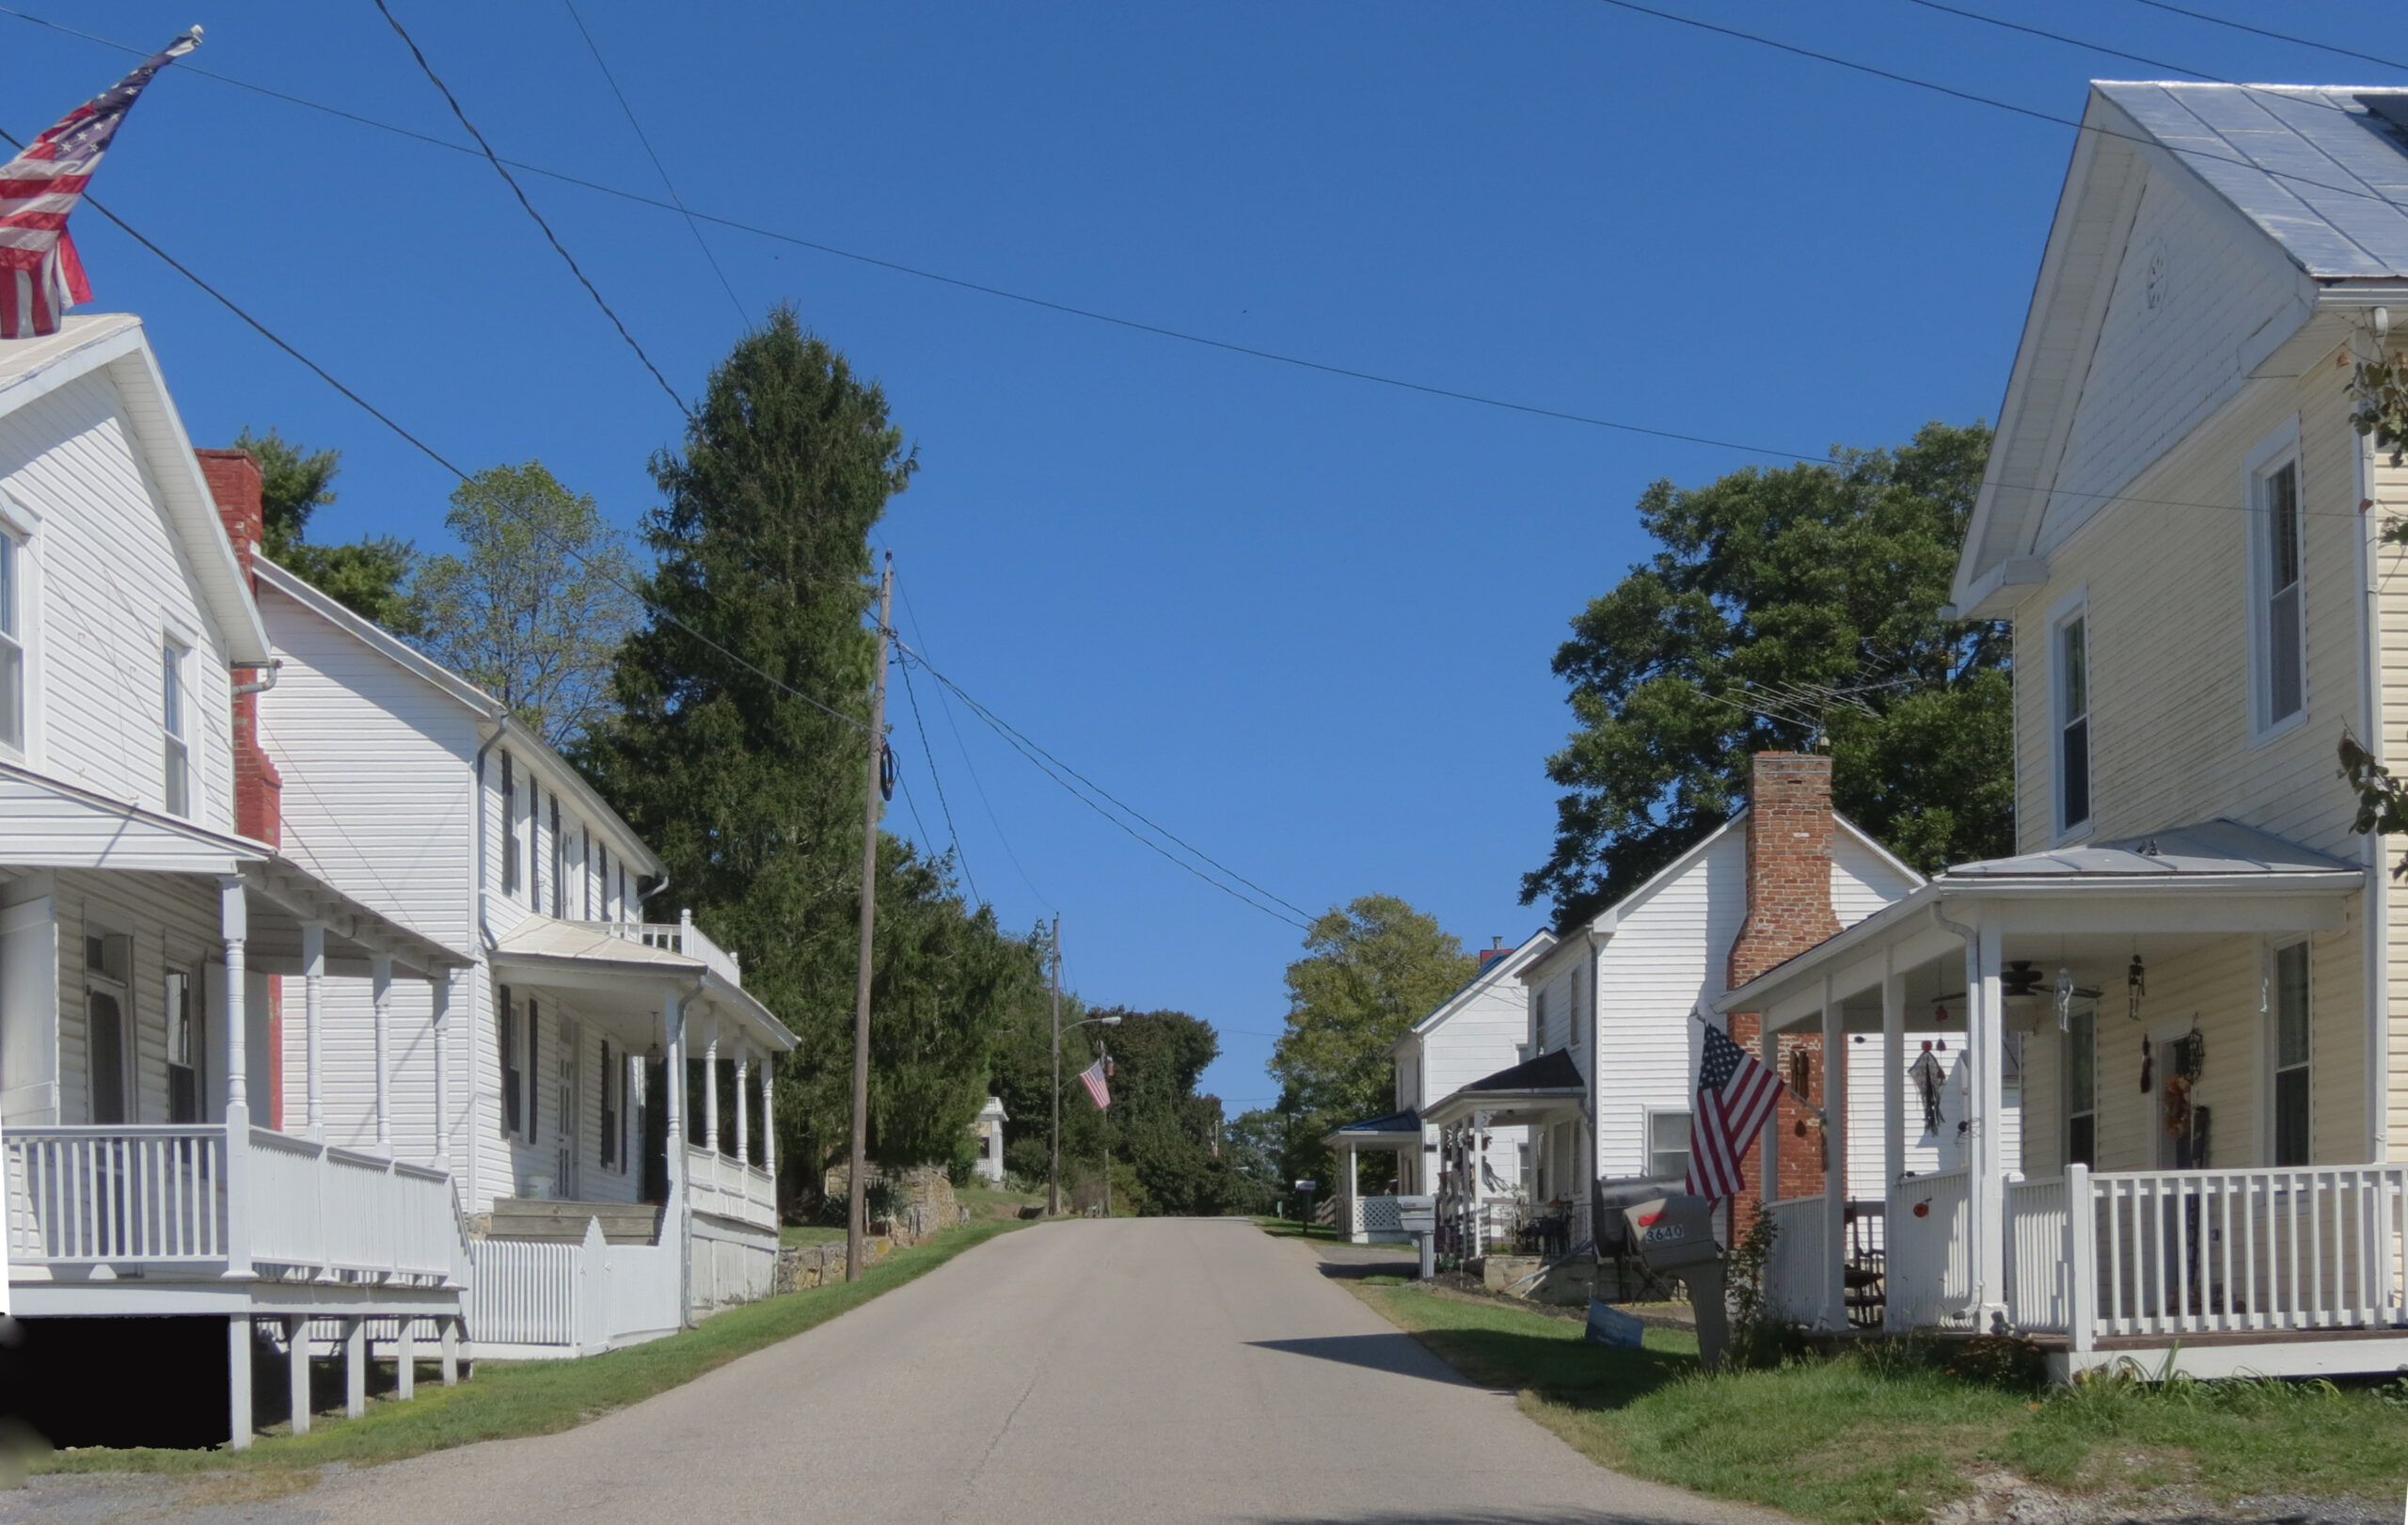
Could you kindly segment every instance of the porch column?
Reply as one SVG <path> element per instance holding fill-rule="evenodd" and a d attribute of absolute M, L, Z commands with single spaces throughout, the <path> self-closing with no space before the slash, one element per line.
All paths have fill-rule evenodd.
<path fill-rule="evenodd" d="M 774 1118 L 774 1057 L 765 1053 L 758 1074 L 761 1106 L 763 1168 L 774 1183 L 777 1171 Z"/>
<path fill-rule="evenodd" d="M 229 1317 L 229 1378 L 230 1431 L 228 1450 L 240 1452 L 250 1448 L 253 1438 L 252 1385 L 252 1319 L 247 1312 Z"/>
<path fill-rule="evenodd" d="M 370 960 L 373 1021 L 375 1127 L 377 1148 L 389 1157 L 392 1152 L 389 1072 L 392 960 L 388 954 L 372 954 Z"/>
<path fill-rule="evenodd" d="M 346 1418 L 356 1419 L 365 1413 L 368 1358 L 365 1318 L 352 1317 L 341 1321 L 342 1342 L 346 1391 Z"/>
<path fill-rule="evenodd" d="M 309 1320 L 306 1316 L 289 1315 L 284 1320 L 288 1341 L 288 1390 L 292 1434 L 307 1434 L 310 1427 L 312 1395 L 309 1358 Z"/>
<path fill-rule="evenodd" d="M 1894 1269 L 1887 1264 L 1899 1198 L 1898 1182 L 1904 1172 L 1905 1121 L 1903 1088 L 1905 1040 L 1905 977 L 1895 971 L 1893 961 L 1882 981 L 1883 1027 L 1881 1104 L 1883 1107 L 1883 1217 L 1881 1235 L 1886 1270 Z M 1893 1314 L 1893 1304 L 1884 1301 L 1883 1329 L 1895 1330 L 1901 1326 Z"/>
<path fill-rule="evenodd" d="M 673 988 L 663 996 L 662 1020 L 666 1058 L 664 1066 L 665 1137 L 668 1202 L 664 1214 L 663 1234 L 673 1231 L 678 1250 L 680 1326 L 691 1324 L 691 1226 L 687 1202 L 683 1105 L 686 1084 L 685 1051 L 685 993 Z"/>
<path fill-rule="evenodd" d="M 1983 910 L 1975 936 L 1967 943 L 1970 1081 L 1969 1182 L 1970 1263 L 1972 1285 L 1971 1311 L 1976 1329 L 1986 1332 L 2005 1320 L 2004 1162 L 1998 1120 L 2003 1107 L 2001 1071 L 2003 1063 L 2001 983 L 2003 930 L 1995 906 Z"/>
<path fill-rule="evenodd" d="M 306 1111 L 306 1135 L 314 1141 L 325 1139 L 323 1083 L 323 1019 L 325 923 L 318 921 L 303 921 L 300 928 L 305 983 Z"/>
<path fill-rule="evenodd" d="M 1825 1222 L 1826 1245 L 1823 1302 L 1829 1328 L 1839 1330 L 1846 1327 L 1845 1272 L 1846 1250 L 1847 1040 L 1841 1003 L 1834 995 L 1830 976 L 1824 976 L 1822 1023 L 1824 1087 Z"/>
<path fill-rule="evenodd" d="M 720 1021 L 714 1014 L 705 1030 L 704 1108 L 704 1146 L 706 1152 L 715 1154 L 719 1152 L 721 1137 L 717 1079 L 719 1061 Z"/>
<path fill-rule="evenodd" d="M 253 1273 L 247 1230 L 247 1157 L 250 1138 L 246 1072 L 246 972 L 247 897 L 240 875 L 227 875 L 219 878 L 221 930 L 226 985 L 224 999 L 227 1089 L 225 1174 L 228 1264 L 223 1276 L 230 1280 L 248 1280 Z"/>
<path fill-rule="evenodd" d="M 1341 1146 L 1342 1150 L 1337 1205 L 1341 1222 L 1334 1223 L 1334 1228 L 1351 1242 L 1354 1233 L 1355 1199 L 1358 1187 L 1358 1174 L 1355 1146 L 1350 1138 Z"/>
<path fill-rule="evenodd" d="M 451 994 L 452 979 L 450 971 L 438 971 L 430 982 L 431 1010 L 431 1034 L 434 1072 L 434 1162 L 437 1168 L 449 1170 L 447 1023 Z"/>
<path fill-rule="evenodd" d="M 750 1111 L 746 1091 L 751 1071 L 749 1043 L 739 1038 L 737 1043 L 734 1060 L 736 1109 L 735 1125 L 735 1148 L 737 1160 L 742 1164 L 750 1164 Z"/>
<path fill-rule="evenodd" d="M 416 1338 L 417 1319 L 406 1314 L 397 1319 L 395 1346 L 396 1373 L 396 1397 L 404 1402 L 415 1397 Z"/>

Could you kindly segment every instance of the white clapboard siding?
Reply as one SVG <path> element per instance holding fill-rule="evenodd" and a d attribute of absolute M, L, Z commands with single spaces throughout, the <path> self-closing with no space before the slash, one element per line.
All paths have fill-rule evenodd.
<path fill-rule="evenodd" d="M 130 1009 L 135 1040 L 131 1123 L 163 1123 L 168 1120 L 166 1058 L 166 974 L 173 967 L 199 978 L 217 943 L 218 897 L 213 884 L 177 876 L 61 871 L 55 899 L 59 924 L 59 1115 L 53 1120 L 71 1126 L 91 1121 L 87 1011 L 88 991 L 84 937 L 122 932 L 132 936 L 129 978 L 121 998 Z M 217 1098 L 211 1115 L 222 1117 L 223 1036 L 211 1033 L 203 1056 L 204 1092 Z"/>
<path fill-rule="evenodd" d="M 2408 547 L 2385 545 L 2376 550 L 2381 659 L 2379 693 L 2385 759 L 2396 769 L 2408 755 Z M 2395 888 L 2389 901 L 2387 964 L 2388 1052 L 2392 1057 L 2384 1087 L 2389 1160 L 2408 1160 L 2408 898 Z M 2377 522 L 2387 524 L 2408 515 L 2408 465 L 2392 467 L 2387 453 L 2374 453 L 2369 471 Z M 2384 863 L 2395 871 L 2408 853 L 2408 844 L 2397 837 L 2387 839 Z"/>
<path fill-rule="evenodd" d="M 192 820 L 220 832 L 232 829 L 228 651 L 203 604 L 188 561 L 137 454 L 122 399 L 106 374 L 93 373 L 0 416 L 0 492 L 40 517 L 24 566 L 32 615 L 29 727 L 40 740 L 36 768 L 118 800 L 164 808 L 161 643 L 171 630 L 194 646 L 185 673 L 190 686 Z"/>

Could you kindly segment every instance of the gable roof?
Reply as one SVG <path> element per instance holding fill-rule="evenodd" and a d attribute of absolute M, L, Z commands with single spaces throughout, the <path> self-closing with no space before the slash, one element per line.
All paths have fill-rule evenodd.
<path fill-rule="evenodd" d="M 270 660 L 269 643 L 210 490 L 138 318 L 125 314 L 69 315 L 55 334 L 31 340 L 0 341 L 0 416 L 96 372 L 114 384 L 146 472 L 195 578 L 199 596 L 234 666 L 260 667 Z"/>
<path fill-rule="evenodd" d="M 1458 1090 L 1457 1095 L 1512 1092 L 1585 1091 L 1585 1082 L 1569 1051 L 1559 1049 L 1464 1085 Z"/>
<path fill-rule="evenodd" d="M 1500 984 L 1507 976 L 1517 974 L 1535 960 L 1543 958 L 1557 944 L 1552 932 L 1543 928 L 1503 956 L 1491 960 L 1452 993 L 1418 1021 L 1386 1052 L 1393 1054 L 1416 1038 L 1428 1036 L 1467 1007 L 1473 997 Z"/>
<path fill-rule="evenodd" d="M 1997 618 L 2013 604 L 2012 590 L 2044 581 L 2046 564 L 2037 552 L 2058 488 L 2063 454 L 2145 183 L 2153 175 L 2197 197 L 2226 230 L 2226 243 L 2264 262 L 2272 279 L 2292 285 L 2292 300 L 2241 343 L 2241 373 L 2275 373 L 2287 356 L 2304 364 L 2346 337 L 2335 310 L 2408 299 L 2408 90 L 2311 87 L 2098 81 L 2092 87 L 2021 333 L 1985 477 L 1961 549 L 1951 598 L 1964 618 Z M 2095 491 L 2066 500 L 2066 512 L 2079 517 L 2104 504 Z"/>

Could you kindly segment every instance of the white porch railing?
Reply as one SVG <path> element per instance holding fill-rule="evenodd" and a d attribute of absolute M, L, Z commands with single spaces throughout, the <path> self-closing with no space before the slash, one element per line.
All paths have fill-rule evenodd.
<path fill-rule="evenodd" d="M 1827 1202 L 1821 1196 L 1777 1200 L 1765 1205 L 1774 1231 L 1773 1251 L 1767 1257 L 1764 1274 L 1764 1294 L 1766 1311 L 1776 1318 L 1814 1327 L 1832 1323 L 1832 1311 L 1828 1306 Z"/>
<path fill-rule="evenodd" d="M 2027 1331 L 2064 1331 L 2069 1327 L 2074 1288 L 2067 1183 L 2060 1179 L 2009 1182 L 2004 1196 L 2007 1317 L 2014 1327 Z"/>
<path fill-rule="evenodd" d="M 599 921 L 578 921 L 574 924 L 616 938 L 696 958 L 732 985 L 741 987 L 740 961 L 736 954 L 720 946 L 697 928 L 689 916 L 673 924 Z"/>
<path fill-rule="evenodd" d="M 694 1212 L 707 1213 L 773 1231 L 779 1227 L 774 1179 L 765 1169 L 698 1146 L 687 1146 L 687 1200 Z"/>
<path fill-rule="evenodd" d="M 1971 1299 L 1969 1171 L 1958 1169 L 1905 1177 L 1897 1181 L 1884 1224 L 1886 1321 L 1892 1327 L 1927 1327 L 1962 1323 Z"/>
<path fill-rule="evenodd" d="M 398 1279 L 455 1286 L 466 1273 L 465 1239 L 447 1174 L 253 1127 L 238 1142 L 241 1160 L 230 1160 L 228 1131 L 224 1126 L 10 1127 L 5 1134 L 8 1258 L 12 1266 L 213 1263 L 354 1279 Z"/>

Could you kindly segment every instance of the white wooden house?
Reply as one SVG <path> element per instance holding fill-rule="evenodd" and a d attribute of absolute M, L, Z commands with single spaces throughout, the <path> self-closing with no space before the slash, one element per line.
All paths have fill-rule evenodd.
<path fill-rule="evenodd" d="M 373 1055 L 359 1046 L 332 1045 L 314 1067 L 287 1040 L 284 1106 L 323 1110 L 329 1136 L 361 1141 L 388 1126 L 404 1153 L 447 1157 L 472 1236 L 468 1332 L 483 1356 L 576 1356 L 668 1333 L 714 1308 L 768 1295 L 779 1243 L 769 1056 L 792 1049 L 794 1037 L 742 987 L 740 965 L 688 918 L 648 922 L 643 900 L 667 889 L 661 863 L 552 749 L 511 721 L 504 705 L 291 574 L 261 560 L 259 598 L 280 679 L 260 701 L 261 741 L 282 774 L 289 850 L 368 905 L 459 952 L 462 977 L 432 993 L 459 1040 L 442 1055 L 417 1049 L 388 1123 L 369 1104 Z M 305 1078 L 324 1071 L 323 1096 L 307 1095 Z M 402 1005 L 405 1030 L 425 1011 Z"/>
<path fill-rule="evenodd" d="M 271 653 L 237 553 L 136 319 L 82 315 L 47 338 L 0 342 L 0 1147 L 8 1302 L 35 1374 L 16 1396 L 56 1440 L 107 1426 L 87 1406 L 140 1403 L 121 1386 L 94 1394 L 87 1352 L 126 1328 L 151 1328 L 226 1401 L 192 1404 L 199 1439 L 249 1443 L 254 1351 L 281 1348 L 305 1390 L 308 1356 L 330 1342 L 349 1356 L 351 1406 L 362 1404 L 371 1321 L 398 1344 L 405 1390 L 416 1339 L 437 1339 L 452 1364 L 468 1267 L 463 1225 L 439 1162 L 269 1113 L 273 977 L 309 974 L 310 1041 L 439 1041 L 395 1003 L 447 979 L 465 957 L 346 893 L 277 846 L 273 794 L 238 720 Z M 190 1385 L 156 1356 L 147 1391 Z M 339 1018 L 316 998 L 328 989 L 357 993 Z M 380 1101 L 388 1069 L 362 1078 Z"/>
<path fill-rule="evenodd" d="M 2408 1053 L 2394 1008 L 2408 974 L 2408 929 L 2390 909 L 2399 847 L 2353 834 L 2355 802 L 2334 760 L 2344 734 L 2367 739 L 2396 770 L 2408 752 L 2408 580 L 2379 532 L 2408 511 L 2408 485 L 2350 427 L 2352 369 L 2408 310 L 2408 92 L 2173 84 L 2094 85 L 1956 574 L 1958 608 L 2015 624 L 2018 854 L 1954 867 L 1884 911 L 1722 999 L 1724 1010 L 1763 1013 L 1765 1031 L 1881 1036 L 1893 1066 L 1907 1062 L 1899 1029 L 1941 992 L 1970 992 L 1972 1148 L 1964 1168 L 1908 1176 L 1893 1112 L 1883 1141 L 1890 1216 L 1887 1317 L 1893 1327 L 2016 1328 L 2050 1342 L 2061 1372 L 2131 1360 L 2201 1374 L 2389 1371 L 2408 1358 L 2400 1254 Z M 1795 1316 L 1830 1324 L 1839 1317 L 1838 1203 L 1780 1203 L 1775 1285 Z M 2021 1137 L 1997 1129 L 2008 1034 L 2024 1034 Z"/>
<path fill-rule="evenodd" d="M 1006 1175 L 1004 1125 L 1009 1120 L 1000 1098 L 990 1095 L 973 1123 L 973 1131 L 976 1143 L 976 1153 L 973 1163 L 973 1172 L 978 1179 L 1000 1185 Z"/>
<path fill-rule="evenodd" d="M 1699 1015 L 1724 990 L 1731 958 L 1754 905 L 1784 867 L 1798 867 L 1802 896 L 1843 927 L 1861 920 L 1909 891 L 1921 878 L 1830 805 L 1827 758 L 1798 759 L 1815 792 L 1807 808 L 1818 813 L 1812 841 L 1782 834 L 1773 849 L 1757 842 L 1747 807 L 1615 904 L 1568 930 L 1517 968 L 1529 1025 L 1519 1038 L 1519 1065 L 1466 1083 L 1424 1112 L 1434 1126 L 1517 1125 L 1529 1130 L 1529 1202 L 1552 1249 L 1570 1251 L 1592 1240 L 1591 1186 L 1595 1181 L 1685 1175 L 1702 1030 Z"/>
<path fill-rule="evenodd" d="M 1356 1159 L 1366 1151 L 1395 1155 L 1395 1195 L 1447 1195 L 1453 1217 L 1479 1216 L 1506 1231 L 1523 1211 L 1527 1136 L 1520 1127 L 1499 1126 L 1452 1140 L 1420 1115 L 1431 1103 L 1517 1058 L 1528 1034 L 1527 992 L 1515 976 L 1554 944 L 1553 934 L 1541 930 L 1516 947 L 1482 950 L 1480 969 L 1468 982 L 1418 1022 L 1389 1049 L 1395 1088 L 1393 1112 L 1346 1124 L 1324 1140 L 1337 1154 L 1336 1216 L 1355 1243 L 1402 1243 L 1394 1194 L 1361 1195 Z"/>

